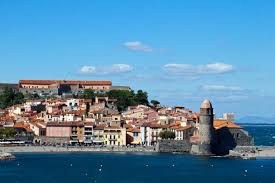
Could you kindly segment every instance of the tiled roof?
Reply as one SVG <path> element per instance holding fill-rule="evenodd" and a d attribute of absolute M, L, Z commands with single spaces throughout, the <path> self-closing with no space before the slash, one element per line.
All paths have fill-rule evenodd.
<path fill-rule="evenodd" d="M 225 120 L 215 120 L 214 123 L 214 127 L 215 129 L 219 129 L 225 127 L 230 128 L 241 129 L 242 127 L 232 122 Z"/>
<path fill-rule="evenodd" d="M 30 125 L 24 122 L 17 122 L 16 124 L 15 122 L 14 128 L 22 128 L 29 132 L 32 132 L 31 128 L 30 130 Z"/>
<path fill-rule="evenodd" d="M 84 125 L 87 126 L 93 126 L 95 124 L 92 122 L 84 122 Z"/>
<path fill-rule="evenodd" d="M 128 129 L 127 132 L 130 132 L 135 133 L 133 132 L 140 133 L 141 132 L 139 128 L 130 128 L 132 129 Z"/>
<path fill-rule="evenodd" d="M 19 84 L 23 84 L 40 85 L 47 85 L 58 84 L 62 84 L 79 85 L 77 84 L 84 85 L 112 85 L 112 82 L 110 81 L 88 81 L 72 80 L 21 80 L 20 79 Z"/>
<path fill-rule="evenodd" d="M 84 126 L 84 123 L 82 122 L 49 122 L 48 124 L 47 122 L 47 127 L 80 127 Z"/>
<path fill-rule="evenodd" d="M 107 126 L 105 125 L 98 125 L 93 129 L 96 130 L 105 130 L 103 129 Z"/>
<path fill-rule="evenodd" d="M 105 129 L 121 129 L 121 127 L 117 126 L 109 126 L 107 127 L 103 128 Z"/>
<path fill-rule="evenodd" d="M 178 129 L 175 130 L 179 131 L 184 131 L 193 127 L 190 125 L 186 125 L 188 126 L 178 128 Z"/>
<path fill-rule="evenodd" d="M 156 123 L 145 123 L 141 126 L 144 127 L 157 128 L 168 128 L 168 125 L 163 125 Z"/>

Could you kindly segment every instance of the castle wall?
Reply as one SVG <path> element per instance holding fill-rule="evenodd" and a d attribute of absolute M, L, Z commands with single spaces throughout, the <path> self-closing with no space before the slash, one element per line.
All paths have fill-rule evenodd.
<path fill-rule="evenodd" d="M 159 152 L 184 152 L 189 153 L 191 150 L 191 144 L 189 140 L 159 140 L 156 147 L 156 151 Z"/>

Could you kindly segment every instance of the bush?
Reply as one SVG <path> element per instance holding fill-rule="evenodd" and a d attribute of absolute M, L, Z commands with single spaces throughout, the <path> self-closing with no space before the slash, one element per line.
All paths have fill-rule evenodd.
<path fill-rule="evenodd" d="M 160 132 L 159 136 L 163 139 L 175 139 L 175 133 L 170 131 L 163 131 L 161 132 Z"/>

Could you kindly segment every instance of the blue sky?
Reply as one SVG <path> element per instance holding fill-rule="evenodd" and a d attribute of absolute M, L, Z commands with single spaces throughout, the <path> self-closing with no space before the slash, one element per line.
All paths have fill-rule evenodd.
<path fill-rule="evenodd" d="M 163 0 L 139 1 L 126 0 L 122 1 L 100 0 L 87 1 L 53 0 L 42 1 L 30 0 L 24 1 L 2 0 L 0 4 L 0 61 L 1 65 L 0 82 L 16 82 L 20 79 L 83 79 L 90 80 L 97 79 L 112 80 L 114 85 L 128 85 L 135 89 L 143 89 L 149 92 L 151 99 L 158 99 L 161 103 L 169 105 L 183 105 L 197 111 L 201 102 L 205 98 L 210 98 L 213 102 L 216 113 L 227 112 L 235 112 L 239 117 L 247 115 L 256 115 L 275 116 L 274 106 L 275 102 L 274 74 L 275 62 L 275 1 L 209 0 L 177 0 L 167 1 Z"/>

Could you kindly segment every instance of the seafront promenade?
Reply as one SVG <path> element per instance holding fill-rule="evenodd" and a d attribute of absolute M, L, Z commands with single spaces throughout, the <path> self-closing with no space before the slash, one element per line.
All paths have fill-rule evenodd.
<path fill-rule="evenodd" d="M 114 152 L 135 153 L 139 153 L 137 152 L 146 153 L 154 153 L 158 152 L 157 148 L 153 147 L 146 147 L 138 146 L 134 147 L 120 146 L 93 146 L 87 147 L 79 146 L 81 147 L 73 146 L 64 147 L 60 146 L 10 146 L 6 147 L 4 146 L 0 146 L 0 153 L 12 153 L 10 154 L 19 153 L 79 153 L 83 152 L 87 153 L 91 152 Z M 232 157 L 244 159 L 270 158 L 275 158 L 275 146 L 244 146 L 240 147 L 236 147 L 233 151 L 232 149 L 229 154 L 227 157 Z M 185 153 L 187 152 L 183 152 L 181 153 Z"/>
<path fill-rule="evenodd" d="M 10 146 L 8 147 L 0 146 L 0 152 L 17 153 L 35 153 L 54 152 L 156 152 L 154 147 L 139 147 L 141 146 L 136 147 L 116 146 L 105 146 L 99 147 L 95 146 L 89 147 L 73 147 L 51 146 Z"/>

